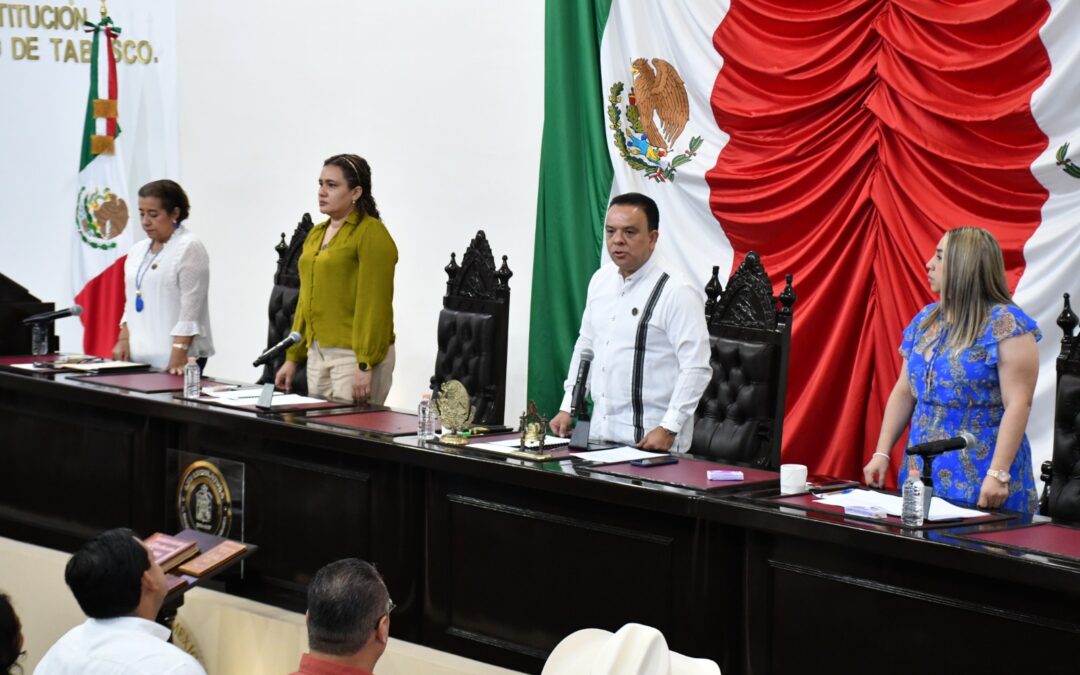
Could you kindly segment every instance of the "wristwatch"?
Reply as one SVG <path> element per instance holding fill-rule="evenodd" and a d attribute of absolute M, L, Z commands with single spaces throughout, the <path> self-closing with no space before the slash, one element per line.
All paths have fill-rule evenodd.
<path fill-rule="evenodd" d="M 358 367 L 360 371 L 367 371 L 368 369 L 368 364 L 365 362 L 358 362 Z"/>
<path fill-rule="evenodd" d="M 1009 472 L 1002 470 L 995 469 L 991 469 L 987 471 L 987 475 L 996 479 L 1006 485 L 1008 485 L 1011 478 Z"/>

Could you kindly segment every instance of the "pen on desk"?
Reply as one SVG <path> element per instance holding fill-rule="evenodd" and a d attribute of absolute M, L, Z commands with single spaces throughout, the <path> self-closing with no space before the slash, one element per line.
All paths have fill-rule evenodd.
<path fill-rule="evenodd" d="M 853 491 L 855 488 L 839 486 L 825 486 L 823 487 L 813 487 L 808 489 L 809 493 L 814 496 L 834 493 L 843 494 L 847 494 Z"/>

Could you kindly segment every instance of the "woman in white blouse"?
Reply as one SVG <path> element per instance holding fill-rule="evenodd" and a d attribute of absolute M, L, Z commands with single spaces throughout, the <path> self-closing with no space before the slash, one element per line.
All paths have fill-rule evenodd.
<path fill-rule="evenodd" d="M 157 180 L 144 185 L 138 192 L 141 224 L 148 237 L 132 246 L 125 262 L 125 311 L 121 321 L 119 338 L 113 351 L 114 359 L 146 363 L 174 374 L 181 374 L 189 356 L 197 358 L 201 368 L 213 353 L 208 304 L 209 262 L 205 247 L 183 223 L 190 213 L 189 199 L 179 184 L 170 180 Z"/>

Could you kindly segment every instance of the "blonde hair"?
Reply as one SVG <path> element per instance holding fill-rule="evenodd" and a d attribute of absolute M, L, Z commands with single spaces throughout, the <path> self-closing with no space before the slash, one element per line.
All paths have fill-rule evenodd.
<path fill-rule="evenodd" d="M 991 233 L 982 228 L 967 226 L 947 231 L 943 240 L 944 262 L 941 286 L 941 301 L 927 316 L 919 327 L 925 329 L 942 319 L 950 331 L 945 345 L 953 351 L 971 347 L 984 329 L 992 308 L 996 304 L 1011 304 L 1012 300 L 1006 281 L 1003 255 L 999 244 Z"/>

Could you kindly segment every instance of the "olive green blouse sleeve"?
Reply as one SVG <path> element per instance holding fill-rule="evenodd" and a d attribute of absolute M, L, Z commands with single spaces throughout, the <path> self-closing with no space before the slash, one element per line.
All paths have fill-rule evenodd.
<path fill-rule="evenodd" d="M 359 267 L 357 276 L 355 312 L 353 318 L 352 345 L 358 361 L 373 367 L 385 359 L 390 346 L 395 340 L 393 316 L 393 293 L 395 266 L 398 260 L 398 252 L 394 241 L 383 223 L 375 219 L 369 219 L 367 227 L 358 244 Z"/>

